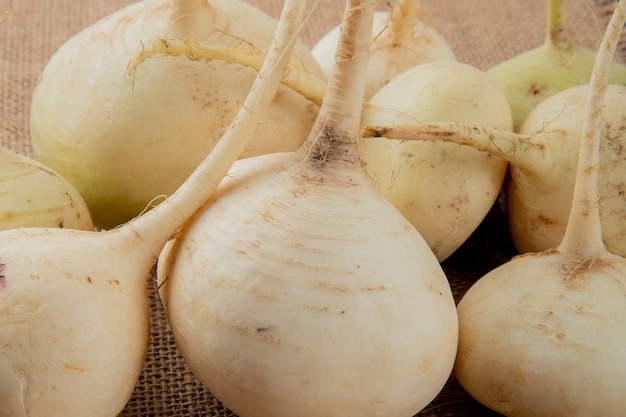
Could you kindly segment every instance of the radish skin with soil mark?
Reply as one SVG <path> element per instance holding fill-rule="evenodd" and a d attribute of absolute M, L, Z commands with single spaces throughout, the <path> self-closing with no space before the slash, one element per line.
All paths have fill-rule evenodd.
<path fill-rule="evenodd" d="M 587 101 L 571 212 L 564 237 L 558 247 L 543 252 L 529 253 L 516 257 L 478 280 L 465 294 L 458 305 L 460 326 L 459 347 L 454 373 L 461 384 L 474 398 L 495 411 L 509 417 L 564 417 L 615 416 L 622 415 L 625 408 L 624 383 L 626 379 L 626 272 L 626 259 L 610 252 L 603 246 L 598 203 L 598 183 L 602 116 L 604 95 L 607 87 L 607 73 L 626 15 L 626 1 L 620 0 L 599 49 Z"/>
<path fill-rule="evenodd" d="M 375 189 L 363 169 L 358 153 L 359 130 L 375 2 L 348 0 L 344 15 L 342 36 L 337 47 L 337 59 L 313 132 L 299 151 L 253 157 L 237 161 L 208 204 L 194 216 L 160 254 L 157 269 L 159 290 L 178 349 L 194 374 L 215 397 L 240 417 L 307 417 L 336 416 L 411 417 L 421 410 L 439 393 L 450 375 L 457 347 L 457 314 L 450 287 L 437 259 L 417 230 Z"/>
<path fill-rule="evenodd" d="M 143 368 L 149 342 L 150 315 L 146 283 L 159 252 L 166 242 L 207 199 L 250 140 L 259 121 L 274 97 L 294 45 L 294 37 L 302 22 L 304 3 L 299 0 L 287 0 L 266 62 L 234 121 L 213 150 L 175 193 L 156 208 L 116 229 L 102 232 L 49 228 L 23 228 L 0 232 L 0 315 L 3 319 L 0 328 L 0 415 L 22 417 L 62 416 L 67 417 L 113 417 L 118 415 L 128 400 Z"/>
<path fill-rule="evenodd" d="M 366 165 L 366 170 L 380 191 L 421 233 L 439 260 L 443 261 L 462 245 L 483 220 L 497 199 L 505 176 L 507 164 L 504 160 L 470 148 L 448 143 L 420 141 L 403 142 L 399 140 L 372 137 L 360 140 L 360 155 Z M 477 124 L 504 130 L 512 130 L 512 116 L 506 98 L 500 89 L 485 73 L 470 65 L 457 62 L 430 62 L 417 65 L 399 75 L 383 87 L 366 103 L 361 122 L 362 126 L 375 125 L 404 125 L 409 126 L 428 121 L 445 121 Z"/>
<path fill-rule="evenodd" d="M 372 35 L 371 57 L 368 70 L 368 77 L 365 94 L 366 100 L 373 96 L 380 88 L 396 76 L 415 65 L 425 62 L 436 61 L 442 61 L 449 62 L 456 61 L 456 57 L 451 47 L 443 36 L 427 23 L 429 16 L 418 0 L 397 0 L 389 11 L 375 11 Z M 335 57 L 335 49 L 339 34 L 340 26 L 336 26 L 319 39 L 312 49 L 312 53 L 320 65 L 325 76 L 329 76 Z"/>
<path fill-rule="evenodd" d="M 500 63 L 487 70 L 487 74 L 500 86 L 505 93 L 512 109 L 514 120 L 514 130 L 517 131 L 524 120 L 534 107 L 544 100 L 558 92 L 571 87 L 588 83 L 594 63 L 596 52 L 590 49 L 577 44 L 570 39 L 566 30 L 566 0 L 547 0 L 547 17 L 546 38 L 542 45 Z M 626 65 L 614 62 L 611 68 L 609 82 L 616 84 L 626 84 Z"/>
<path fill-rule="evenodd" d="M 366 126 L 362 132 L 364 136 L 381 136 L 410 141 L 417 140 L 445 141 L 469 146 L 507 161 L 509 165 L 509 173 L 504 185 L 505 205 L 511 236 L 516 248 L 520 253 L 541 251 L 556 247 L 563 238 L 570 211 L 575 179 L 578 154 L 589 84 L 571 87 L 552 96 L 541 103 L 529 114 L 517 133 L 478 126 L 452 123 L 427 123 L 410 126 Z M 602 125 L 601 157 L 599 179 L 600 196 L 598 202 L 601 216 L 603 240 L 609 251 L 626 257 L 626 206 L 623 199 L 626 194 L 626 155 L 624 151 L 626 143 L 624 110 L 626 106 L 626 86 L 609 85 L 605 94 Z"/>
<path fill-rule="evenodd" d="M 188 176 L 219 139 L 238 110 L 255 78 L 257 70 L 222 61 L 200 64 L 183 57 L 176 59 L 149 59 L 136 69 L 132 78 L 127 75 L 126 67 L 142 47 L 164 37 L 196 39 L 211 45 L 264 53 L 270 45 L 277 21 L 258 9 L 240 0 L 145 0 L 126 6 L 79 32 L 58 49 L 46 65 L 34 90 L 30 112 L 30 127 L 34 157 L 60 174 L 76 187 L 87 203 L 96 226 L 103 229 L 113 228 L 144 212 L 157 197 L 170 195 Z M 255 141 L 251 141 L 242 156 L 298 149 L 309 133 L 319 107 L 287 87 L 281 88 L 263 122 L 258 125 Z M 318 64 L 304 45 L 300 42 L 292 59 L 309 72 L 322 77 Z"/>

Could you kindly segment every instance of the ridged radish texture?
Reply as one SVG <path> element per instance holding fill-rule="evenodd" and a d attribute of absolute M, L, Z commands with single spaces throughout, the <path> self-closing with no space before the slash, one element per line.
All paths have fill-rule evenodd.
<path fill-rule="evenodd" d="M 374 2 L 349 0 L 336 55 L 348 59 L 337 59 L 314 129 L 300 151 L 254 157 L 237 161 L 210 201 L 164 249 L 159 258 L 157 271 L 160 293 L 177 346 L 193 373 L 222 403 L 240 417 L 396 416 L 411 417 L 425 407 L 440 391 L 451 373 L 457 346 L 457 315 L 450 287 L 438 261 L 420 234 L 373 186 L 362 167 L 358 153 L 359 127 L 369 51 Z"/>

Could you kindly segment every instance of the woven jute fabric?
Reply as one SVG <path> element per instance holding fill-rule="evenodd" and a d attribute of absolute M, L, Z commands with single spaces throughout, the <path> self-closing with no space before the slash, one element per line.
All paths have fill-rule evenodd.
<path fill-rule="evenodd" d="M 15 0 L 10 14 L 0 26 L 0 123 L 3 145 L 30 156 L 28 120 L 30 98 L 38 76 L 52 54 L 63 42 L 83 28 L 112 12 L 129 4 L 133 0 L 57 0 L 53 1 Z M 545 36 L 546 0 L 509 1 L 495 0 L 423 0 L 422 4 L 430 14 L 430 24 L 444 35 L 455 51 L 459 60 L 485 70 L 499 62 L 541 44 Z M 121 415 L 125 417 L 196 416 L 234 416 L 197 381 L 178 352 L 153 280 L 149 280 L 148 289 L 152 311 L 151 344 L 144 371 L 132 397 Z M 501 210 L 496 206 L 466 243 L 443 264 L 457 301 L 469 286 L 488 271 L 505 262 L 515 255 Z M 567 0 L 568 31 L 574 41 L 595 49 L 615 4 L 613 0 Z M 498 415 L 477 404 L 452 377 L 441 393 L 419 416 L 485 417 Z M 316 3 L 315 4 L 301 35 L 303 41 L 311 47 L 328 29 L 338 24 L 344 5 L 342 0 L 321 0 Z M 279 0 L 248 0 L 277 18 L 283 5 Z M 620 46 L 617 58 L 623 61 L 625 50 Z M 389 2 L 380 0 L 379 8 L 385 9 Z M 0 0 L 0 7 L 7 8 L 7 0 Z"/>

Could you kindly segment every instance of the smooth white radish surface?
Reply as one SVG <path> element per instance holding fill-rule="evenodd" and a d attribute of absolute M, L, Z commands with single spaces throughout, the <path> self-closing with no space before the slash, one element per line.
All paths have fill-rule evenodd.
<path fill-rule="evenodd" d="M 337 54 L 350 59 L 338 59 L 315 128 L 300 151 L 248 158 L 236 162 L 212 198 L 165 248 L 159 258 L 157 270 L 160 292 L 177 345 L 194 375 L 227 407 L 241 417 L 334 416 L 414 416 L 436 396 L 450 375 L 457 346 L 457 316 L 449 284 L 434 254 L 414 227 L 374 188 L 362 168 L 358 153 L 358 136 L 374 2 L 352 0 L 347 2 L 342 36 Z"/>
<path fill-rule="evenodd" d="M 0 147 L 0 205 L 2 209 L 0 213 L 0 230 L 4 230 L 21 227 L 56 227 L 85 230 L 93 230 L 93 225 L 89 211 L 83 198 L 70 183 L 47 167 L 36 161 L 14 152 L 4 147 Z"/>
<path fill-rule="evenodd" d="M 131 78 L 126 73 L 126 66 L 142 47 L 164 37 L 197 39 L 212 45 L 237 46 L 244 50 L 267 51 L 276 25 L 276 20 L 241 0 L 148 0 L 132 4 L 86 28 L 64 44 L 48 62 L 35 89 L 32 101 L 30 126 L 34 156 L 69 180 L 85 198 L 97 227 L 112 228 L 143 212 L 156 197 L 170 195 L 192 171 L 219 139 L 242 103 L 257 73 L 254 69 L 224 62 L 197 63 L 186 58 L 151 59 L 139 66 Z M 265 120 L 259 127 L 243 156 L 297 149 L 306 137 L 317 113 L 317 106 L 288 88 L 281 88 Z M 304 46 L 298 45 L 295 58 L 307 70 L 321 75 L 318 65 Z"/>
<path fill-rule="evenodd" d="M 397 0 L 389 11 L 375 11 L 372 33 L 373 37 L 365 96 L 367 100 L 384 85 L 397 75 L 413 66 L 423 62 L 438 61 L 456 61 L 456 57 L 451 47 L 445 38 L 435 29 L 428 24 L 428 15 L 417 0 Z M 340 26 L 338 25 L 325 34 L 312 48 L 312 53 L 321 67 L 324 74 L 328 77 L 335 59 L 335 49 L 339 36 Z"/>
<path fill-rule="evenodd" d="M 294 33 L 299 28 L 304 10 L 302 1 L 287 1 L 274 44 L 254 86 L 233 123 L 220 142 L 175 194 L 152 211 L 114 230 L 102 232 L 49 228 L 23 228 L 0 232 L 0 314 L 3 318 L 0 328 L 0 415 L 26 417 L 60 416 L 73 417 L 95 416 L 116 417 L 129 399 L 143 366 L 149 342 L 149 316 L 146 283 L 158 254 L 164 244 L 207 199 L 253 135 L 257 123 L 274 96 L 290 55 Z"/>
<path fill-rule="evenodd" d="M 602 42 L 586 106 L 572 208 L 564 238 L 555 249 L 521 255 L 484 276 L 465 294 L 458 306 L 460 326 L 458 355 L 454 373 L 463 387 L 480 402 L 506 416 L 523 417 L 608 416 L 621 415 L 626 405 L 624 386 L 626 375 L 626 259 L 611 253 L 603 246 L 598 201 L 599 189 L 598 185 L 602 115 L 609 63 L 625 19 L 626 2 L 620 1 Z"/>
<path fill-rule="evenodd" d="M 568 3 L 564 0 L 547 0 L 546 37 L 542 45 L 500 63 L 490 68 L 487 72 L 492 79 L 503 89 L 511 106 L 514 119 L 514 128 L 516 132 L 526 117 L 536 105 L 558 92 L 573 86 L 588 83 L 597 53 L 572 41 L 566 23 L 567 9 Z M 618 63 L 613 63 L 609 79 L 611 83 L 622 84 L 626 82 L 626 66 Z M 569 28 L 572 32 L 576 28 Z"/>
<path fill-rule="evenodd" d="M 498 196 L 507 167 L 506 161 L 477 150 L 451 143 L 419 141 L 405 141 L 382 138 L 363 138 L 360 145 L 360 153 L 367 171 L 379 190 L 422 234 L 440 261 L 445 260 L 469 237 L 486 215 Z M 470 65 L 457 62 L 431 62 L 418 65 L 399 75 L 375 94 L 366 105 L 362 119 L 362 126 L 390 125 L 411 126 L 426 122 L 444 121 L 470 123 L 505 130 L 512 130 L 511 112 L 505 97 L 497 85 L 491 81 L 485 73 Z M 382 136 L 394 137 L 383 132 Z"/>

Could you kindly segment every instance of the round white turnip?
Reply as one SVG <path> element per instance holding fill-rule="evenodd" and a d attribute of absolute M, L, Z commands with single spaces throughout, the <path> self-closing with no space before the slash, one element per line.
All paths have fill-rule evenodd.
<path fill-rule="evenodd" d="M 312 133 L 299 151 L 247 158 L 236 162 L 210 201 L 164 249 L 159 257 L 157 272 L 160 293 L 178 349 L 194 374 L 219 400 L 240 417 L 396 416 L 411 417 L 425 407 L 440 391 L 450 374 L 457 346 L 457 317 L 450 287 L 438 261 L 419 233 L 373 186 L 362 167 L 358 153 L 359 126 L 364 92 L 374 2 L 350 0 L 346 3 L 345 19 L 336 54 L 349 59 L 338 59 L 330 77 L 327 93 Z"/>
<path fill-rule="evenodd" d="M 256 70 L 233 63 L 218 61 L 202 64 L 183 57 L 175 59 L 152 59 L 145 62 L 129 78 L 125 68 L 143 46 L 164 37 L 197 39 L 208 44 L 266 52 L 271 42 L 276 23 L 274 18 L 240 0 L 148 0 L 131 4 L 93 24 L 71 38 L 55 52 L 42 72 L 32 98 L 30 124 L 34 157 L 54 169 L 76 187 L 87 203 L 96 226 L 105 229 L 112 228 L 142 213 L 157 197 L 171 194 L 193 170 L 219 139 L 243 101 L 256 75 Z M 297 149 L 306 137 L 313 123 L 318 107 L 287 87 L 281 89 L 243 156 Z M 321 74 L 317 64 L 306 47 L 300 43 L 293 59 L 310 72 Z"/>

